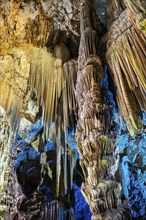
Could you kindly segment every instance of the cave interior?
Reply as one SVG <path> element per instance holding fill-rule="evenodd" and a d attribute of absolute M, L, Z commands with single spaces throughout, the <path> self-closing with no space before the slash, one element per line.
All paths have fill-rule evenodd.
<path fill-rule="evenodd" d="M 0 147 L 0 220 L 146 220 L 146 215 L 146 0 L 141 0 L 0 0 Z"/>

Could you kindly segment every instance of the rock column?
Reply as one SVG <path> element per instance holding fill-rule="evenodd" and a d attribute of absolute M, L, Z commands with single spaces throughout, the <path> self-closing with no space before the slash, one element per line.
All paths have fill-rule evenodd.
<path fill-rule="evenodd" d="M 76 96 L 79 108 L 78 113 L 78 124 L 76 133 L 77 139 L 77 145 L 80 156 L 80 162 L 84 175 L 85 180 L 82 186 L 82 192 L 88 203 L 93 214 L 92 219 L 118 219 L 118 210 L 117 208 L 121 203 L 120 197 L 121 187 L 119 183 L 115 181 L 113 177 L 108 174 L 111 166 L 115 163 L 114 150 L 114 140 L 112 140 L 109 134 L 109 114 L 107 105 L 103 102 L 100 85 L 103 75 L 103 71 L 101 61 L 96 51 L 97 47 L 98 37 L 96 30 L 92 25 L 96 23 L 98 29 L 98 24 L 94 19 L 93 13 L 90 8 L 89 1 L 85 0 L 81 1 L 80 18 L 80 26 L 81 36 L 78 61 L 78 70 L 76 92 Z M 112 216 L 109 210 L 113 208 L 117 209 Z M 125 216 L 122 213 L 121 216 Z"/>

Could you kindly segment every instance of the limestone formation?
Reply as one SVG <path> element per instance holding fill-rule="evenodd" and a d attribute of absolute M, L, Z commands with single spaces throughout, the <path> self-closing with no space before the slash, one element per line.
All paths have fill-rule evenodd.
<path fill-rule="evenodd" d="M 97 54 L 96 48 L 98 36 L 96 32 L 92 26 L 93 21 L 90 15 L 90 6 L 89 1 L 82 1 L 81 5 L 80 18 L 81 37 L 79 50 L 78 67 L 77 87 L 76 91 L 77 95 L 77 99 L 79 108 L 78 113 L 79 117 L 77 131 L 76 135 L 77 137 L 77 144 L 78 150 L 80 154 L 80 162 L 84 175 L 85 181 L 82 185 L 82 192 L 87 201 L 90 206 L 91 210 L 93 214 L 93 219 L 110 219 L 110 214 L 106 214 L 106 210 L 109 210 L 113 208 L 116 208 L 121 205 L 120 194 L 121 187 L 120 184 L 106 176 L 109 168 L 112 164 L 112 159 L 114 162 L 114 157 L 113 153 L 114 149 L 114 141 L 112 141 L 108 133 L 108 128 L 105 126 L 109 126 L 106 120 L 108 119 L 106 113 L 108 108 L 106 104 L 104 104 L 101 98 L 101 92 L 100 85 L 103 75 L 103 71 L 101 61 Z M 109 156 L 111 160 L 108 159 Z"/>
<path fill-rule="evenodd" d="M 142 128 L 142 124 L 140 114 L 140 109 L 146 111 L 146 99 L 145 95 L 146 83 L 146 78 L 145 73 L 146 71 L 144 63 L 146 62 L 145 55 L 145 32 L 142 28 L 140 31 L 140 29 L 138 21 L 140 14 L 136 13 L 142 8 L 141 22 L 144 22 L 145 16 L 144 10 L 139 0 L 136 4 L 131 1 L 127 1 L 126 6 L 128 7 L 123 11 L 121 12 L 117 18 L 113 23 L 110 28 L 107 35 L 107 51 L 106 55 L 107 61 L 113 74 L 113 76 L 117 90 L 117 100 L 119 104 L 122 114 L 127 124 L 128 129 L 132 135 L 140 132 Z M 112 8 L 112 0 L 111 2 L 108 8 Z M 131 7 L 135 9 L 135 13 L 131 11 Z M 132 20 L 132 17 L 136 19 Z M 113 9 L 116 11 L 116 8 Z"/>

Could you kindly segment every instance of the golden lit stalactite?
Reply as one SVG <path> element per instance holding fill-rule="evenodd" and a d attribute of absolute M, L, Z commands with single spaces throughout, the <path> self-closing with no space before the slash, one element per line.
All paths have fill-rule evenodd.
<path fill-rule="evenodd" d="M 62 112 L 58 112 L 60 107 L 59 106 L 59 101 L 63 107 L 63 115 L 64 119 L 61 122 L 65 125 L 64 129 L 73 127 L 74 123 L 74 119 L 77 115 L 77 106 L 75 98 L 75 88 L 77 73 L 77 61 L 71 60 L 67 62 L 62 66 L 62 60 L 58 58 L 54 58 L 51 53 L 47 52 L 47 49 L 33 48 L 30 57 L 30 75 L 29 80 L 31 89 L 36 92 L 37 96 L 38 105 L 43 107 L 44 111 L 44 121 L 47 125 L 47 127 L 53 123 L 57 123 L 57 116 L 62 116 Z"/>
<path fill-rule="evenodd" d="M 51 125 L 57 121 L 57 115 L 58 105 L 61 94 L 64 87 L 64 83 L 62 66 L 62 60 L 57 58 L 54 58 L 51 53 L 47 52 L 47 48 L 33 48 L 32 53 L 30 68 L 30 85 L 31 89 L 35 92 L 37 96 L 38 106 L 42 106 L 43 108 L 44 113 L 43 120 L 45 125 L 45 132 L 46 132 L 45 136 L 46 140 L 50 135 L 49 134 Z M 54 132 L 57 133 L 57 131 Z"/>
<path fill-rule="evenodd" d="M 135 135 L 135 134 L 140 132 L 143 127 L 142 122 L 140 115 L 140 110 L 146 110 L 146 98 L 145 94 L 146 88 L 146 69 L 145 65 L 146 59 L 145 44 L 145 40 L 144 33 L 138 29 L 137 23 L 134 23 L 129 15 L 129 9 L 125 9 L 119 16 L 117 20 L 113 22 L 111 26 L 107 35 L 107 49 L 106 58 L 113 76 L 114 81 L 117 89 L 117 98 L 121 112 L 127 124 L 127 127 L 131 135 Z M 140 7 L 139 2 L 136 3 L 136 5 Z"/>
<path fill-rule="evenodd" d="M 57 195 L 59 191 L 60 179 L 60 174 L 62 168 L 64 171 L 64 182 L 66 190 L 67 188 L 67 167 L 68 162 L 72 164 L 71 169 L 70 175 L 74 175 L 72 170 L 75 164 L 71 162 L 73 161 L 74 155 L 70 153 L 70 159 L 71 160 L 67 161 L 67 156 L 68 148 L 66 144 L 66 129 L 71 128 L 74 126 L 77 115 L 77 107 L 75 97 L 75 89 L 77 69 L 77 61 L 72 60 L 64 64 L 64 69 L 62 66 L 62 59 L 54 58 L 51 53 L 47 52 L 47 48 L 39 48 L 33 47 L 33 49 L 27 51 L 23 51 L 19 48 L 12 50 L 12 56 L 7 56 L 1 59 L 1 73 L 0 77 L 1 83 L 1 92 L 0 103 L 11 117 L 11 123 L 13 126 L 19 124 L 19 118 L 26 117 L 25 109 L 27 106 L 27 102 L 25 97 L 28 89 L 36 94 L 37 101 L 37 105 L 43 107 L 43 112 L 44 134 L 46 141 L 49 137 L 53 139 L 54 143 L 57 143 L 57 186 Z M 62 147 L 64 149 L 65 155 L 64 153 L 65 163 L 61 169 L 61 152 Z M 6 64 L 6 59 L 11 61 L 10 65 Z M 61 143 L 61 136 L 64 137 L 64 143 Z M 43 167 L 44 160 L 42 163 L 42 173 L 44 172 Z M 19 67 L 16 63 L 20 63 Z M 15 79 L 18 74 L 17 81 Z M 21 83 L 22 78 L 24 84 Z M 8 73 L 5 78 L 5 73 Z M 27 86 L 27 81 L 30 83 Z M 19 53 L 22 54 L 17 57 Z M 24 86 L 26 81 L 26 86 Z"/>
<path fill-rule="evenodd" d="M 62 60 L 58 58 L 54 58 L 45 48 L 33 48 L 31 55 L 30 74 L 30 88 L 36 93 L 38 105 L 43 107 L 44 117 L 43 115 L 45 139 L 52 138 L 54 143 L 56 143 L 56 192 L 58 197 L 60 190 L 60 183 L 61 175 L 64 175 L 64 185 L 62 190 L 65 190 L 64 193 L 67 194 L 67 180 L 68 176 L 67 172 L 68 156 L 68 147 L 66 143 L 66 130 L 73 127 L 75 123 L 77 112 L 77 107 L 75 97 L 75 90 L 77 67 L 77 63 L 75 60 L 71 60 L 65 63 L 62 68 Z M 71 169 L 72 176 L 73 174 L 72 170 L 75 165 L 71 160 L 75 157 L 71 155 L 70 162 L 72 164 Z M 62 53 L 61 49 L 65 49 L 61 47 L 59 53 Z M 63 168 L 61 165 L 63 160 Z"/>

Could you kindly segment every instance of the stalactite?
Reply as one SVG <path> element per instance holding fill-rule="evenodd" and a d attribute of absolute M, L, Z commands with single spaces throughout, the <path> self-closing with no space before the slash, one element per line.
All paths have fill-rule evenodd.
<path fill-rule="evenodd" d="M 113 74 L 114 81 L 117 88 L 117 98 L 123 116 L 127 124 L 127 127 L 131 134 L 132 135 L 140 132 L 142 128 L 142 122 L 140 116 L 140 109 L 146 110 L 146 99 L 145 95 L 146 85 L 146 73 L 145 75 L 146 69 L 144 63 L 146 62 L 145 53 L 145 41 L 144 34 L 138 30 L 136 23 L 133 22 L 129 16 L 128 11 L 130 9 L 125 9 L 127 10 L 123 11 L 117 20 L 113 22 L 107 35 L 108 40 L 107 41 L 107 48 L 108 50 L 106 54 L 107 61 Z M 129 4 L 135 4 L 135 11 L 137 7 L 142 10 L 142 6 L 140 6 L 140 2 L 135 3 L 129 2 L 131 1 L 126 1 L 126 5 L 130 8 Z M 120 21 L 120 27 L 118 25 Z M 125 25 L 127 21 L 127 26 Z"/>
<path fill-rule="evenodd" d="M 54 57 L 61 59 L 63 64 L 69 60 L 70 58 L 70 52 L 68 48 L 67 48 L 63 42 L 61 42 L 61 43 L 56 45 L 54 49 Z"/>
<path fill-rule="evenodd" d="M 66 62 L 63 67 L 64 78 L 65 80 L 64 84 L 63 97 L 63 103 L 64 119 L 65 131 L 67 127 L 70 128 L 74 127 L 75 121 L 76 119 L 77 121 L 77 105 L 75 95 L 75 88 L 77 76 L 77 61 L 73 60 L 69 60 L 71 61 Z"/>
<path fill-rule="evenodd" d="M 56 59 L 52 57 L 52 55 L 48 53 L 46 49 L 40 49 L 34 48 L 32 53 L 32 57 L 33 59 L 31 64 L 30 77 L 30 85 L 33 90 L 36 91 L 38 100 L 38 105 L 41 105 L 44 109 L 44 123 L 49 127 L 52 123 L 56 121 L 56 116 L 58 107 L 58 103 L 64 86 L 63 82 L 62 61 L 60 59 Z M 46 138 L 49 137 L 49 133 L 47 134 L 46 132 Z"/>
<path fill-rule="evenodd" d="M 56 144 L 56 193 L 59 197 L 60 190 L 60 186 L 61 172 L 64 176 L 63 186 L 65 195 L 67 194 L 68 182 L 68 173 L 67 169 L 68 151 L 66 143 L 66 129 L 74 127 L 77 114 L 77 106 L 75 98 L 75 91 L 77 64 L 76 60 L 71 60 L 65 63 L 62 70 L 62 60 L 57 58 L 52 57 L 51 53 L 48 53 L 46 49 L 40 49 L 34 48 L 32 54 L 33 59 L 31 64 L 30 75 L 30 86 L 37 95 L 38 105 L 41 105 L 44 109 L 44 118 L 46 137 L 45 135 L 46 140 L 48 137 L 52 138 Z M 70 175 L 74 175 L 72 170 L 74 165 L 72 165 Z M 63 167 L 61 166 L 63 161 Z M 61 157 L 63 153 L 63 158 Z"/>
<path fill-rule="evenodd" d="M 68 151 L 69 158 L 70 172 L 70 189 L 72 189 L 73 177 L 74 168 L 76 164 L 76 156 L 74 150 L 70 148 Z"/>

